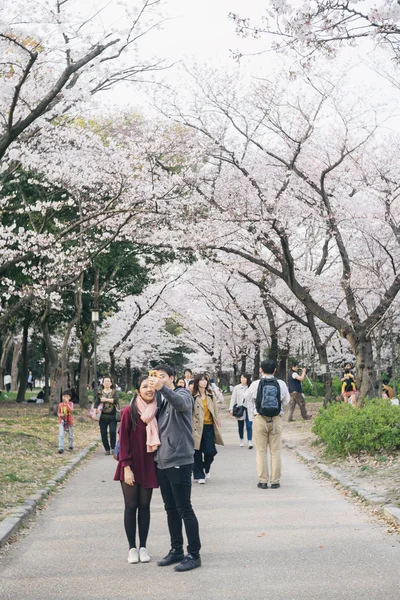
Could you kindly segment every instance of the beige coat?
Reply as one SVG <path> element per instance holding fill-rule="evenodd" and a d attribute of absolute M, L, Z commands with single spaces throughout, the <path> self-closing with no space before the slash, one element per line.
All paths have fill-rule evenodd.
<path fill-rule="evenodd" d="M 192 423 L 193 429 L 194 446 L 196 450 L 200 449 L 201 440 L 203 431 L 204 421 L 204 408 L 200 397 L 198 394 L 194 399 L 194 403 Z M 213 419 L 214 435 L 214 443 L 220 445 L 224 445 L 223 439 L 220 430 L 220 422 L 218 416 L 218 412 L 216 399 L 214 395 L 207 393 L 207 405 Z"/>

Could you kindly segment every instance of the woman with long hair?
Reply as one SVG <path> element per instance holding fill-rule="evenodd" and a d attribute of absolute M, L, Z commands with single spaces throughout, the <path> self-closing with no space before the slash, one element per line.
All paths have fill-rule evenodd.
<path fill-rule="evenodd" d="M 105 376 L 103 379 L 102 385 L 99 390 L 94 405 L 96 409 L 102 404 L 102 410 L 99 423 L 102 441 L 106 456 L 114 453 L 116 443 L 117 421 L 117 413 L 119 410 L 118 392 L 115 390 L 113 381 L 110 376 Z M 110 433 L 110 441 L 108 438 L 108 428 Z"/>
<path fill-rule="evenodd" d="M 220 430 L 220 422 L 218 416 L 217 401 L 215 396 L 212 391 L 209 378 L 206 374 L 201 374 L 194 378 L 193 390 L 194 404 L 192 424 L 193 426 L 193 435 L 195 447 L 194 460 L 194 480 L 201 484 L 205 484 L 206 480 L 210 478 L 210 468 L 215 456 L 217 452 L 215 444 L 223 445 L 224 444 Z"/>
<path fill-rule="evenodd" d="M 119 432 L 119 449 L 118 464 L 114 479 L 121 482 L 125 505 L 124 524 L 129 546 L 128 563 L 149 562 L 150 560 L 146 547 L 147 538 L 150 524 L 150 506 L 153 489 L 158 487 L 154 454 L 160 444 L 156 415 L 157 411 L 157 403 L 155 397 L 155 390 L 149 386 L 149 376 L 144 376 L 139 379 L 137 391 L 129 406 L 124 408 L 121 413 L 121 420 Z M 139 536 L 139 552 L 136 545 L 136 533 L 137 525 Z"/>
<path fill-rule="evenodd" d="M 245 394 L 251 383 L 251 377 L 247 374 L 242 374 L 240 380 L 240 384 L 236 385 L 233 389 L 229 410 L 230 414 L 236 417 L 238 425 L 238 430 L 240 441 L 240 446 L 244 447 L 244 426 L 246 423 L 246 430 L 249 450 L 253 448 L 252 437 L 252 421 L 249 420 L 248 411 L 245 399 Z M 234 406 L 242 407 L 243 414 L 239 416 L 234 415 Z"/>

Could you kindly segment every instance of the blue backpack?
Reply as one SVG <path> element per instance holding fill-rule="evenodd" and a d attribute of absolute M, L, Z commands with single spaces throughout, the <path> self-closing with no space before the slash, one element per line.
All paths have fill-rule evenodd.
<path fill-rule="evenodd" d="M 272 377 L 273 378 L 262 378 L 260 381 L 257 392 L 256 401 L 256 409 L 259 414 L 271 418 L 279 415 L 281 411 L 281 392 L 279 384 L 276 378 Z"/>

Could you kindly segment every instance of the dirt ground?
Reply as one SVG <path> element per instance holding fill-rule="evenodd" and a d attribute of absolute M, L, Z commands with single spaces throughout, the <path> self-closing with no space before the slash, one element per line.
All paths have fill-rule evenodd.
<path fill-rule="evenodd" d="M 316 456 L 319 461 L 337 468 L 346 473 L 356 485 L 376 495 L 385 497 L 390 504 L 400 507 L 400 454 L 378 454 L 374 456 L 368 455 L 361 455 L 357 457 L 352 457 L 333 459 L 325 456 L 323 444 L 319 444 L 317 438 L 312 432 L 313 420 L 304 422 L 297 407 L 294 416 L 295 422 L 287 422 L 287 412 L 286 410 L 283 438 L 284 442 L 295 445 L 299 448 Z M 315 418 L 322 403 L 307 403 L 307 412 Z"/>

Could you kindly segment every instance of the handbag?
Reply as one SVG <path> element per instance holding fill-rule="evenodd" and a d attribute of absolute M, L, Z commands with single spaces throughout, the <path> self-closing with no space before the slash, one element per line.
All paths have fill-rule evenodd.
<path fill-rule="evenodd" d="M 95 403 L 92 403 L 92 404 L 89 410 L 89 414 L 90 418 L 98 422 L 100 420 L 103 406 L 103 405 L 101 402 L 97 408 L 95 408 Z"/>
<path fill-rule="evenodd" d="M 243 404 L 241 405 L 235 405 L 232 410 L 232 413 L 234 417 L 238 418 L 242 418 L 244 416 L 245 408 L 246 408 Z"/>

